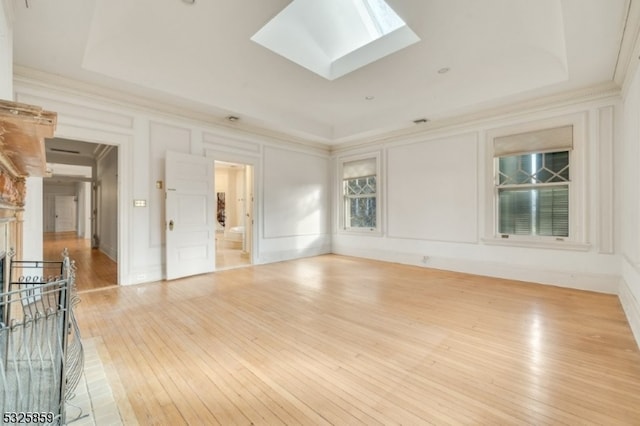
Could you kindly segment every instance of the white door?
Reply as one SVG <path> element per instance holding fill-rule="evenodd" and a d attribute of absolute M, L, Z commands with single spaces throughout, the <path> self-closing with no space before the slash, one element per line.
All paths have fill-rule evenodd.
<path fill-rule="evenodd" d="M 43 205 L 43 232 L 55 232 L 55 196 L 50 194 L 44 194 Z"/>
<path fill-rule="evenodd" d="M 166 203 L 165 207 L 166 229 L 166 279 L 169 280 L 213 271 L 215 266 L 215 222 L 216 212 L 215 208 L 214 163 L 212 159 L 167 151 L 165 175 L 166 183 Z"/>
<path fill-rule="evenodd" d="M 55 196 L 55 232 L 67 232 L 76 230 L 76 202 L 74 196 Z"/>
<path fill-rule="evenodd" d="M 253 211 L 254 189 L 253 166 L 247 165 L 245 169 L 245 223 L 244 246 L 244 250 L 248 255 L 251 262 L 252 256 L 253 226 Z"/>

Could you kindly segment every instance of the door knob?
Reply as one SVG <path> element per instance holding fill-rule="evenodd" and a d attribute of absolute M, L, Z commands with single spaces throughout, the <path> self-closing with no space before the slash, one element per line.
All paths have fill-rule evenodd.
<path fill-rule="evenodd" d="M 169 230 L 172 231 L 174 227 L 174 222 L 175 221 L 171 220 L 169 222 Z"/>

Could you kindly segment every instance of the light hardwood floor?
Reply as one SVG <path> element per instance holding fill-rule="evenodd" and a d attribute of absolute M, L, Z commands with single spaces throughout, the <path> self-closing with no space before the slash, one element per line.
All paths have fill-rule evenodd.
<path fill-rule="evenodd" d="M 123 394 L 140 424 L 177 425 L 372 424 L 604 424 L 640 424 L 640 354 L 616 296 L 606 295 L 332 255 L 230 270 L 181 280 L 113 288 L 83 294 L 77 313 L 84 336 L 103 339 L 113 371 L 117 371 Z"/>
<path fill-rule="evenodd" d="M 217 235 L 216 238 L 215 265 L 215 269 L 219 270 L 245 266 L 250 265 L 251 263 L 249 254 L 242 251 L 239 244 L 235 247 L 230 246 L 230 244 L 222 239 L 222 237 Z"/>
<path fill-rule="evenodd" d="M 216 262 L 215 266 L 216 270 L 228 269 L 231 268 L 247 266 L 251 264 L 249 256 L 238 249 L 216 248 Z"/>
<path fill-rule="evenodd" d="M 62 232 L 58 233 L 44 233 L 43 242 L 43 258 L 46 260 L 61 260 L 61 254 L 66 247 L 69 251 L 70 258 L 76 262 L 77 268 L 76 284 L 78 292 L 93 290 L 117 285 L 117 264 L 100 250 L 91 248 L 90 240 L 78 238 L 74 232 Z"/>

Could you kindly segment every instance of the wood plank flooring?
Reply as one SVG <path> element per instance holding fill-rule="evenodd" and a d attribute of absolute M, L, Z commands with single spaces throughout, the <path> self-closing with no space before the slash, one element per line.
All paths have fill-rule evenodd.
<path fill-rule="evenodd" d="M 332 255 L 224 271 L 182 280 L 113 288 L 85 293 L 77 310 L 83 336 L 102 338 L 113 370 L 117 372 L 130 406 L 140 424 L 172 425 L 379 424 L 606 424 L 640 424 L 640 354 L 617 298 L 613 296 Z"/>
<path fill-rule="evenodd" d="M 250 265 L 251 263 L 248 253 L 243 253 L 241 249 L 226 247 L 223 241 L 216 240 L 216 248 L 215 269 L 219 270 Z"/>
<path fill-rule="evenodd" d="M 78 238 L 75 232 L 61 232 L 59 233 L 44 233 L 43 244 L 43 258 L 46 260 L 60 260 L 62 251 L 66 248 L 69 250 L 70 258 L 76 262 L 77 267 L 76 280 L 77 288 L 78 292 L 93 290 L 117 285 L 117 264 L 100 250 L 91 248 L 90 240 Z"/>

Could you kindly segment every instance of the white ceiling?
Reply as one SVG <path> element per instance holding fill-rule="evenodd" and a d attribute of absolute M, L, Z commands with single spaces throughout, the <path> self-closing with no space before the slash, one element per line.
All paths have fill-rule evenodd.
<path fill-rule="evenodd" d="M 319 142 L 333 145 L 412 126 L 415 119 L 428 118 L 434 123 L 462 113 L 611 82 L 616 71 L 624 28 L 637 28 L 637 22 L 628 22 L 629 0 L 386 0 L 422 41 L 335 80 L 327 80 L 249 40 L 253 34 L 291 2 L 284 0 L 197 0 L 193 6 L 177 0 L 28 0 L 29 9 L 23 0 L 15 0 L 14 61 L 17 73 L 37 70 L 122 91 L 221 118 L 229 114 L 240 117 L 239 125 L 258 126 Z M 438 73 L 441 68 L 450 68 L 450 72 Z"/>

